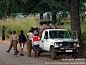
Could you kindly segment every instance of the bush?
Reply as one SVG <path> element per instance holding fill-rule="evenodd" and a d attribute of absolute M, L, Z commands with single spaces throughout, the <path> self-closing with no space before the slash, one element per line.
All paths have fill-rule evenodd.
<path fill-rule="evenodd" d="M 86 40 L 86 32 L 83 32 L 82 34 L 82 38 L 85 42 Z"/>
<path fill-rule="evenodd" d="M 0 10 L 0 18 L 1 20 L 3 16 L 4 16 L 2 12 Z"/>
<path fill-rule="evenodd" d="M 71 30 L 68 29 L 68 31 L 71 37 L 72 33 L 71 35 Z"/>
<path fill-rule="evenodd" d="M 16 13 L 12 13 L 11 16 L 12 17 L 16 17 L 18 15 Z"/>

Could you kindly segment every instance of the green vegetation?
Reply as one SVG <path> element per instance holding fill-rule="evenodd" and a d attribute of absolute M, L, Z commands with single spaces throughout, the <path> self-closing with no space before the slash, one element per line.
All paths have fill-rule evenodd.
<path fill-rule="evenodd" d="M 21 19 L 23 20 L 19 19 L 21 20 L 12 19 L 7 21 L 4 21 L 0 22 L 0 34 L 1 32 L 2 26 L 4 25 L 6 29 L 6 33 L 9 33 L 10 31 L 14 31 L 14 29 L 19 36 L 21 30 L 24 30 L 24 33 L 26 36 L 29 31 L 31 27 L 38 27 L 38 24 L 35 18 L 36 17 L 31 17 L 27 19 Z M 1 37 L 1 33 L 0 35 Z"/>

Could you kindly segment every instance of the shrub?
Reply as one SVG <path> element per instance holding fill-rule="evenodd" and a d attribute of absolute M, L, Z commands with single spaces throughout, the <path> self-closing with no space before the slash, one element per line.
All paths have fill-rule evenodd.
<path fill-rule="evenodd" d="M 11 16 L 12 17 L 16 17 L 18 15 L 16 13 L 12 13 Z"/>
<path fill-rule="evenodd" d="M 82 34 L 82 38 L 85 42 L 86 40 L 86 32 L 83 32 Z"/>

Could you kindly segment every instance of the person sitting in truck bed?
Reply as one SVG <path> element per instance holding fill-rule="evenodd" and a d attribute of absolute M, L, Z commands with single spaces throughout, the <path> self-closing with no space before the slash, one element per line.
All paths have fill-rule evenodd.
<path fill-rule="evenodd" d="M 40 20 L 40 25 L 38 29 L 39 31 L 39 36 L 41 40 L 43 30 L 44 30 L 43 22 L 41 21 Z"/>
<path fill-rule="evenodd" d="M 46 29 L 50 29 L 50 21 L 46 21 Z"/>
<path fill-rule="evenodd" d="M 33 29 L 35 29 L 33 33 L 35 36 L 35 34 L 39 35 L 39 32 L 37 27 L 35 28 Z"/>
<path fill-rule="evenodd" d="M 61 24 L 60 29 L 64 29 L 63 28 L 64 23 L 62 21 Z"/>
<path fill-rule="evenodd" d="M 53 29 L 57 29 L 57 25 L 55 24 L 56 22 L 54 19 L 52 22 L 51 28 Z"/>

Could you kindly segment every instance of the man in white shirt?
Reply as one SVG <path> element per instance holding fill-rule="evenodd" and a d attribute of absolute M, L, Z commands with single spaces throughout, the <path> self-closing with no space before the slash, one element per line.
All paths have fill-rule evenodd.
<path fill-rule="evenodd" d="M 31 53 L 32 43 L 32 38 L 34 34 L 33 35 L 33 31 L 30 30 L 28 34 L 27 35 L 27 47 L 28 53 L 28 57 L 31 57 Z"/>

